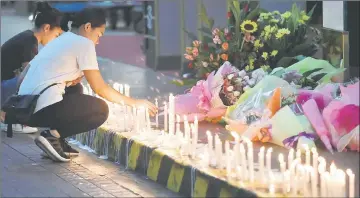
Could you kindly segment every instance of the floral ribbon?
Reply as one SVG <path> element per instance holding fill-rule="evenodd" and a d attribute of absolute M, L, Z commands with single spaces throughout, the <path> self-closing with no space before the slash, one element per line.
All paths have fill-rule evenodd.
<path fill-rule="evenodd" d="M 295 148 L 297 146 L 298 140 L 301 137 L 305 137 L 312 140 L 315 140 L 316 136 L 315 134 L 311 133 L 302 132 L 297 135 L 292 136 L 283 140 L 283 143 L 285 147 L 286 148 L 290 149 L 291 148 Z"/>

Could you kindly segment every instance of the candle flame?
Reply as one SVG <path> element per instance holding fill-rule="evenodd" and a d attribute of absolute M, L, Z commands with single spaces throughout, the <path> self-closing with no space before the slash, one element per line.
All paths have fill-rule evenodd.
<path fill-rule="evenodd" d="M 265 149 L 265 147 L 263 145 L 260 149 L 260 152 L 264 153 Z"/>
<path fill-rule="evenodd" d="M 311 151 L 313 154 L 317 154 L 317 150 L 314 146 L 313 148 L 312 146 Z"/>
<path fill-rule="evenodd" d="M 304 144 L 302 145 L 306 152 L 307 151 L 309 150 L 309 146 L 306 144 Z"/>
<path fill-rule="evenodd" d="M 209 137 L 210 136 L 212 135 L 210 131 L 208 131 L 210 130 L 206 131 L 206 133 Z"/>
<path fill-rule="evenodd" d="M 347 169 L 346 172 L 349 177 L 353 176 L 354 175 L 351 169 Z"/>
<path fill-rule="evenodd" d="M 269 153 L 273 152 L 273 150 L 271 146 L 267 151 L 267 153 Z"/>
<path fill-rule="evenodd" d="M 280 163 L 283 163 L 284 161 L 284 157 L 282 153 L 281 152 L 278 156 L 278 159 Z"/>

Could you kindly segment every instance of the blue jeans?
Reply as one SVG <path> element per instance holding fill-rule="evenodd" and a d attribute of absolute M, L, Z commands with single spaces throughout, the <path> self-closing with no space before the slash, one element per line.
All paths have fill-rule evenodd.
<path fill-rule="evenodd" d="M 7 80 L 1 82 L 1 106 L 2 106 L 4 102 L 5 102 L 7 98 L 14 94 L 16 94 L 17 90 L 16 88 L 18 79 L 18 77 L 17 77 Z"/>

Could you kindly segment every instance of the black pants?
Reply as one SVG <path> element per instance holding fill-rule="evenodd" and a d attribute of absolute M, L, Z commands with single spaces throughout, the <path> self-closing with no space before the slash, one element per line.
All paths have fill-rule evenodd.
<path fill-rule="evenodd" d="M 65 93 L 63 96 L 63 100 L 59 102 L 44 108 L 33 114 L 28 125 L 32 127 L 41 127 L 53 129 L 57 130 L 62 138 L 65 138 L 77 134 L 95 129 L 102 125 L 108 118 L 109 110 L 107 103 L 101 99 L 92 96 L 81 94 L 83 93 L 83 89 L 81 84 L 77 84 L 76 86 L 72 86 L 65 89 Z"/>

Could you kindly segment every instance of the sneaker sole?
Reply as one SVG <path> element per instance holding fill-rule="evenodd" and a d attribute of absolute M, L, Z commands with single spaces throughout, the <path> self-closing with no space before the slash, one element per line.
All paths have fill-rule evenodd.
<path fill-rule="evenodd" d="M 51 145 L 44 137 L 40 136 L 34 140 L 37 146 L 49 156 L 53 161 L 68 162 L 71 160 L 69 159 L 67 159 L 59 155 Z"/>
<path fill-rule="evenodd" d="M 63 152 L 66 154 L 70 157 L 75 157 L 79 156 L 79 153 L 69 153 Z M 49 158 L 49 155 L 46 154 L 48 153 L 42 152 L 40 154 L 42 157 Z"/>

